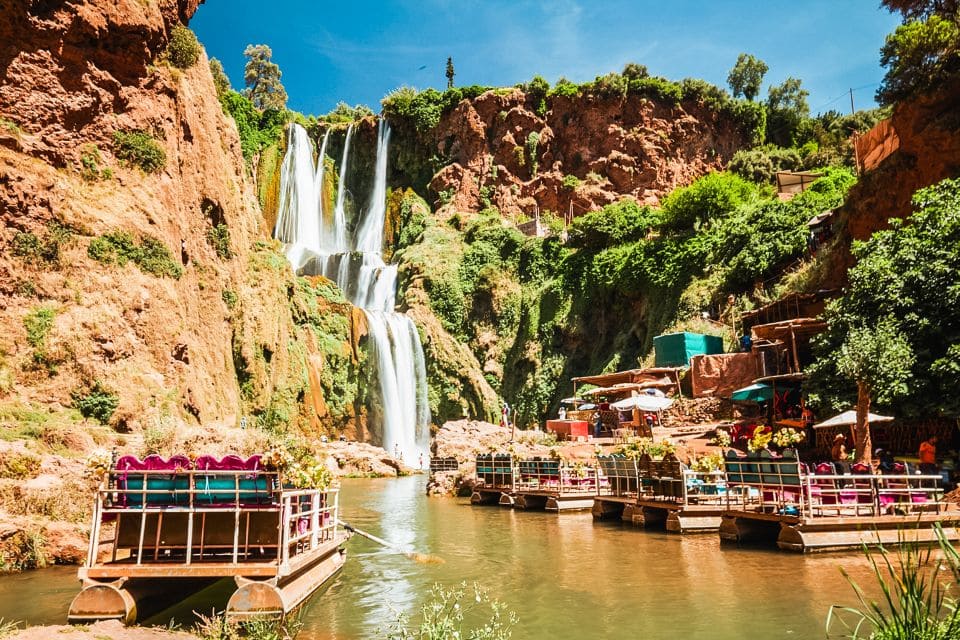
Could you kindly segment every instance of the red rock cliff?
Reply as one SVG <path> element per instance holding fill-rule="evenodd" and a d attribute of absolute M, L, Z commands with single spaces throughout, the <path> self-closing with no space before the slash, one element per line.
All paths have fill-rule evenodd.
<path fill-rule="evenodd" d="M 303 347 L 294 355 L 289 344 L 303 344 L 289 313 L 293 278 L 284 260 L 257 239 L 269 239 L 245 169 L 234 122 L 221 111 L 205 56 L 187 71 L 170 67 L 161 60 L 172 25 L 190 18 L 199 0 L 0 0 L 0 243 L 5 248 L 0 257 L 0 401 L 35 402 L 56 408 L 71 404 L 70 392 L 97 379 L 117 391 L 121 402 L 113 422 L 130 428 L 164 416 L 206 423 L 234 423 L 240 413 L 275 407 L 281 398 L 296 411 L 304 391 Z M 149 275 L 132 264 L 104 264 L 89 257 L 86 249 L 95 237 L 115 231 L 156 238 L 184 269 L 179 279 Z M 118 161 L 111 152 L 115 130 L 150 131 L 166 153 L 165 167 L 150 175 Z M 71 230 L 54 258 L 36 260 L 12 250 L 16 237 L 44 239 L 65 226 Z M 52 325 L 43 337 L 43 366 L 37 366 L 37 339 L 26 332 L 25 320 L 40 309 L 53 313 Z M 217 253 L 207 233 L 219 223 L 230 229 L 231 258 Z M 93 158 L 97 171 L 111 170 L 105 178 L 84 180 L 81 171 Z M 237 374 L 247 381 L 242 393 Z"/>
<path fill-rule="evenodd" d="M 483 208 L 486 199 L 506 213 L 533 213 L 536 206 L 564 214 L 572 210 L 575 216 L 627 196 L 652 205 L 676 187 L 686 185 L 708 171 L 722 169 L 726 161 L 747 142 L 743 133 L 731 122 L 691 100 L 674 106 L 633 95 L 620 99 L 583 95 L 575 97 L 555 96 L 550 99 L 550 109 L 542 117 L 532 110 L 522 90 L 490 91 L 474 99 L 464 101 L 444 116 L 434 134 L 437 154 L 452 161 L 435 175 L 429 187 L 435 194 L 445 194 L 459 211 Z M 580 182 L 563 183 L 567 175 L 576 177 Z"/>

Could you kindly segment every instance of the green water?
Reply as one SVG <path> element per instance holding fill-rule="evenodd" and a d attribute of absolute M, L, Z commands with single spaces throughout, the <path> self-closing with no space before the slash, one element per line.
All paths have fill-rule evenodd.
<path fill-rule="evenodd" d="M 308 604 L 302 614 L 303 630 L 298 640 L 355 640 L 374 637 L 396 617 L 392 610 L 416 611 L 434 582 L 451 585 L 463 580 L 479 583 L 515 610 L 521 619 L 513 634 L 517 640 L 568 638 L 653 639 L 823 639 L 825 617 L 831 603 L 853 604 L 853 593 L 838 571 L 842 565 L 863 583 L 869 583 L 867 563 L 857 554 L 800 555 L 719 545 L 716 534 L 680 537 L 619 524 L 594 522 L 589 513 L 559 515 L 470 506 L 466 501 L 424 497 L 425 476 L 388 480 L 346 480 L 342 487 L 343 518 L 352 524 L 400 544 L 445 558 L 445 564 L 421 564 L 387 552 L 357 536 L 350 543 L 346 568 Z M 74 568 L 58 568 L 0 579 L 0 617 L 38 624 L 62 623 L 70 600 L 77 590 Z M 149 622 L 164 625 L 171 616 L 187 624 L 190 611 L 223 608 L 232 586 L 226 581 L 193 598 L 183 606 Z"/>

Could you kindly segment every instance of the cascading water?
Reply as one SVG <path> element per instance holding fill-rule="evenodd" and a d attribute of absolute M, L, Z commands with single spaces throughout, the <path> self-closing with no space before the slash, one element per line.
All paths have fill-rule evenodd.
<path fill-rule="evenodd" d="M 429 414 L 424 356 L 417 329 L 410 317 L 396 312 L 397 266 L 383 263 L 382 254 L 386 204 L 387 158 L 390 130 L 385 120 L 380 119 L 374 181 L 369 203 L 355 222 L 356 234 L 350 234 L 346 210 L 347 170 L 353 125 L 347 129 L 340 166 L 339 186 L 332 215 L 325 215 L 323 188 L 325 154 L 329 133 L 325 135 L 317 163 L 313 159 L 314 146 L 303 128 L 295 124 L 290 127 L 287 150 L 281 169 L 280 205 L 275 236 L 286 244 L 286 256 L 299 273 L 320 274 L 337 282 L 350 302 L 363 309 L 367 318 L 371 360 L 375 364 L 379 392 L 371 409 L 371 417 L 380 421 L 384 448 L 392 453 L 399 451 L 408 467 L 418 465 L 421 456 L 429 459 Z"/>

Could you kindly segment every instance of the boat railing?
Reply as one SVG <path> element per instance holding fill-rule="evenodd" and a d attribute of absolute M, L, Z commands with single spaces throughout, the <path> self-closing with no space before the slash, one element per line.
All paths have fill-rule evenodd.
<path fill-rule="evenodd" d="M 926 513 L 939 514 L 947 507 L 943 499 L 942 478 L 938 475 L 884 474 L 863 473 L 855 474 L 810 473 L 801 469 L 796 460 L 763 460 L 743 462 L 734 473 L 728 468 L 727 509 L 774 515 L 813 518 L 829 517 L 842 518 L 918 515 Z"/>
<path fill-rule="evenodd" d="M 726 474 L 723 470 L 697 471 L 686 469 L 683 472 L 682 495 L 682 502 L 684 506 L 695 505 L 714 505 L 721 507 L 729 502 L 728 489 L 729 485 Z"/>
<path fill-rule="evenodd" d="M 112 470 L 97 489 L 86 567 L 120 564 L 140 566 L 153 563 L 171 564 L 263 562 L 276 565 L 278 574 L 288 573 L 292 559 L 338 537 L 338 488 L 315 488 L 303 489 L 286 486 L 281 472 L 260 470 L 164 469 Z M 109 561 L 98 560 L 103 546 L 110 546 Z M 109 538 L 101 539 L 102 533 L 108 524 Z"/>
<path fill-rule="evenodd" d="M 555 493 L 562 495 L 567 494 L 594 494 L 601 490 L 606 480 L 597 467 L 582 464 L 568 465 L 559 460 L 534 458 L 518 461 L 516 490 Z"/>
<path fill-rule="evenodd" d="M 803 513 L 809 518 L 826 516 L 843 517 L 899 515 L 939 514 L 948 507 L 944 499 L 941 475 L 852 473 L 848 474 L 803 474 L 802 480 L 804 503 Z"/>

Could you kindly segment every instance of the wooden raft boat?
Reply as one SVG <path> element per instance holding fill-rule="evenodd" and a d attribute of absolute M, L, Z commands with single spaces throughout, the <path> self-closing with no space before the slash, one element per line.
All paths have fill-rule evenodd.
<path fill-rule="evenodd" d="M 219 579 L 233 578 L 237 587 L 226 608 L 227 619 L 282 618 L 298 608 L 345 564 L 344 544 L 350 535 L 339 523 L 339 488 L 294 488 L 284 485 L 281 472 L 263 470 L 258 455 L 245 460 L 232 455 L 219 460 L 205 455 L 194 462 L 180 455 L 167 460 L 152 455 L 141 461 L 127 455 L 119 459 L 97 489 L 87 559 L 78 572 L 83 588 L 70 605 L 67 619 L 72 623 L 88 623 L 95 620 L 118 619 L 128 625 L 180 600 Z"/>

